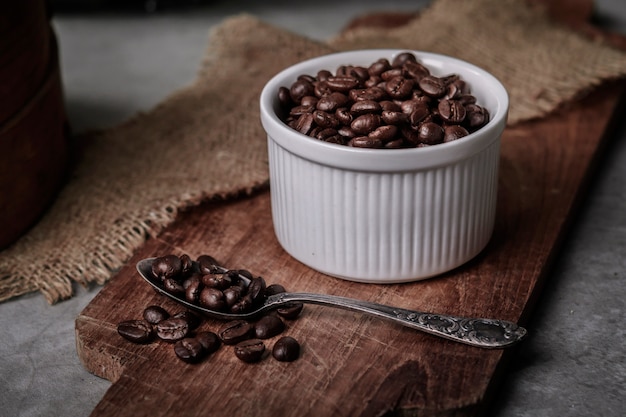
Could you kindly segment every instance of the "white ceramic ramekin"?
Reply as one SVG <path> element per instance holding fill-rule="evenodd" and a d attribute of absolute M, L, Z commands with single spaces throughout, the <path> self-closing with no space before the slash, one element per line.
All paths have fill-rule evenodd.
<path fill-rule="evenodd" d="M 403 149 L 363 149 L 327 143 L 298 133 L 279 120 L 277 92 L 280 86 L 289 86 L 302 74 L 315 75 L 321 68 L 333 71 L 340 65 L 368 65 L 383 57 L 392 60 L 394 55 L 406 51 L 377 49 L 343 52 L 315 58 L 289 67 L 272 78 L 263 89 L 260 99 L 261 120 L 268 137 L 271 205 L 275 233 L 282 247 L 292 256 L 306 265 L 325 274 L 354 281 L 377 283 L 407 282 L 432 277 L 462 265 L 483 250 L 492 235 L 496 209 L 500 138 L 506 123 L 509 102 L 506 90 L 496 78 L 480 68 L 454 58 L 425 52 L 412 51 L 433 75 L 458 74 L 469 86 L 478 103 L 489 110 L 490 122 L 478 131 L 455 141 L 423 148 Z"/>

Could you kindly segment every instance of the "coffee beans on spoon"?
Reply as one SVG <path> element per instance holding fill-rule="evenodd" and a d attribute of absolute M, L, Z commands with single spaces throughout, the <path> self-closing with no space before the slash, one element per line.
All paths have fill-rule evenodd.
<path fill-rule="evenodd" d="M 281 108 L 280 118 L 288 125 L 301 133 L 326 142 L 356 147 L 384 149 L 426 147 L 459 139 L 483 127 L 490 120 L 487 109 L 477 104 L 466 83 L 456 73 L 437 77 L 410 52 L 403 52 L 390 61 L 383 57 L 367 66 L 344 65 L 337 67 L 334 73 L 327 69 L 321 70 L 316 75 L 301 74 L 291 86 L 281 86 L 277 94 Z"/>
<path fill-rule="evenodd" d="M 201 324 L 201 318 L 193 312 L 186 310 L 172 314 L 159 305 L 151 305 L 145 308 L 141 319 L 120 321 L 117 331 L 122 337 L 134 343 L 149 343 L 156 339 L 173 344 L 174 353 L 181 360 L 191 364 L 200 362 L 206 357 L 218 350 L 221 345 L 234 345 L 234 355 L 241 360 L 250 363 L 257 362 L 264 358 L 265 344 L 261 339 L 270 339 L 283 333 L 286 327 L 281 317 L 290 320 L 297 318 L 303 307 L 302 303 L 295 303 L 261 317 L 257 321 L 233 320 L 225 323 L 214 332 L 209 330 L 196 330 Z M 155 277 L 161 281 L 162 288 L 184 298 L 191 303 L 220 311 L 245 312 L 264 301 L 267 296 L 285 292 L 285 288 L 279 284 L 267 285 L 263 277 L 256 277 L 246 270 L 225 270 L 217 266 L 217 262 L 212 257 L 205 255 L 199 256 L 195 264 L 188 255 L 166 255 L 155 258 L 152 264 L 152 271 Z M 292 355 L 292 361 L 298 357 Z"/>

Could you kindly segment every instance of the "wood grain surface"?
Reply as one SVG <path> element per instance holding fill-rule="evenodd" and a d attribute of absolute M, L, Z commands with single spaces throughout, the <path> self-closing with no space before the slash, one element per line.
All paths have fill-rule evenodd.
<path fill-rule="evenodd" d="M 270 416 L 481 416 L 497 389 L 517 349 L 485 350 L 445 340 L 375 318 L 341 310 L 307 305 L 299 319 L 289 323 L 284 335 L 291 335 L 302 343 L 301 357 L 293 363 L 284 363 L 268 358 L 256 364 L 244 364 L 234 356 L 232 348 L 225 346 L 200 364 L 188 365 L 175 358 L 172 346 L 161 341 L 142 346 L 129 343 L 115 332 L 118 322 L 140 317 L 144 308 L 155 303 L 173 312 L 183 310 L 153 291 L 137 274 L 134 264 L 142 258 L 169 253 L 211 254 L 227 267 L 244 268 L 295 291 L 307 291 L 349 296 L 407 308 L 466 316 L 496 317 L 526 324 L 549 273 L 550 264 L 584 194 L 588 179 L 601 152 L 626 86 L 624 81 L 606 86 L 555 115 L 505 130 L 502 146 L 497 218 L 493 238 L 482 254 L 464 266 L 436 278 L 415 283 L 384 285 L 355 283 L 325 276 L 305 267 L 283 251 L 273 234 L 268 189 L 238 200 L 209 202 L 188 212 L 156 239 L 151 239 L 101 291 L 76 319 L 76 342 L 79 357 L 88 371 L 114 382 L 91 416 Z M 207 319 L 201 328 L 215 331 L 221 323 Z M 277 338 L 266 341 L 269 348 Z"/>

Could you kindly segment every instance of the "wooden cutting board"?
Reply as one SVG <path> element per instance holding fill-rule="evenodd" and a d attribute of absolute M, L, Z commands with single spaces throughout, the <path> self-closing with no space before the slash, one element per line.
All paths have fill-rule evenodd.
<path fill-rule="evenodd" d="M 383 416 L 401 412 L 416 416 L 479 416 L 488 405 L 517 350 L 484 350 L 444 340 L 375 318 L 319 306 L 307 306 L 298 320 L 289 323 L 285 333 L 302 342 L 301 356 L 296 362 L 284 363 L 268 358 L 257 364 L 243 364 L 226 345 L 200 364 L 188 365 L 175 358 L 172 346 L 162 342 L 134 346 L 117 335 L 116 326 L 122 320 L 140 318 L 145 307 L 154 303 L 174 312 L 182 309 L 154 292 L 138 275 L 134 265 L 142 258 L 169 253 L 210 254 L 230 268 L 244 268 L 295 291 L 307 291 L 349 296 L 419 310 L 469 316 L 497 317 L 525 324 L 548 275 L 552 259 L 585 192 L 585 187 L 604 146 L 626 86 L 626 81 L 604 86 L 582 101 L 551 117 L 506 129 L 503 137 L 497 219 L 493 238 L 484 252 L 468 264 L 435 279 L 407 284 L 382 285 L 354 283 L 324 276 L 300 264 L 284 252 L 273 234 L 268 189 L 238 200 L 208 203 L 188 212 L 156 239 L 151 239 L 99 293 L 75 320 L 78 356 L 89 371 L 114 383 L 90 416 L 266 416 Z M 208 320 L 201 327 L 215 331 L 221 323 Z"/>

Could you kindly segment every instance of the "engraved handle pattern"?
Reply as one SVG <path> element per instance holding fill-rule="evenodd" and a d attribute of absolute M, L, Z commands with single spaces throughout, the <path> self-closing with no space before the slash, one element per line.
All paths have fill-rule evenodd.
<path fill-rule="evenodd" d="M 502 348 L 511 346 L 523 339 L 526 334 L 526 329 L 508 321 L 488 318 L 471 318 L 420 312 L 359 300 L 343 297 L 309 293 L 284 293 L 270 296 L 266 304 L 266 308 L 275 308 L 280 305 L 296 302 L 317 304 L 361 312 L 396 322 L 405 326 L 461 343 L 484 348 Z"/>

